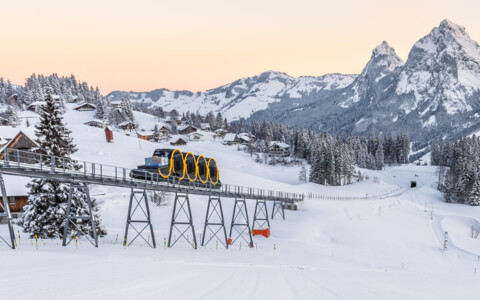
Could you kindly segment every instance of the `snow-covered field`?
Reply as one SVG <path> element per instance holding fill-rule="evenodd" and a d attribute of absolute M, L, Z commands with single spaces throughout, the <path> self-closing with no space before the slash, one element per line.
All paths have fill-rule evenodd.
<path fill-rule="evenodd" d="M 383 172 L 364 171 L 373 179 L 343 187 L 330 187 L 298 183 L 298 167 L 276 167 L 258 164 L 247 154 L 223 145 L 218 141 L 208 140 L 204 142 L 192 142 L 180 148 L 216 158 L 222 182 L 285 191 L 341 196 L 378 195 L 409 188 L 411 180 L 416 180 L 419 187 L 405 191 L 401 196 L 379 200 L 332 200 L 306 199 L 298 211 L 286 211 L 286 220 L 274 219 L 271 223 L 272 237 L 254 237 L 257 247 L 252 249 L 236 244 L 229 249 L 215 248 L 215 242 L 195 250 L 187 243 L 179 243 L 172 248 L 163 248 L 164 238 L 168 237 L 172 206 L 172 201 L 166 206 L 150 205 L 158 248 L 152 249 L 139 241 L 126 248 L 121 245 L 126 220 L 129 190 L 109 187 L 92 187 L 91 192 L 101 205 L 100 214 L 110 234 L 101 240 L 98 250 L 83 240 L 76 248 L 74 243 L 63 249 L 57 240 L 40 241 L 38 250 L 25 233 L 21 233 L 21 243 L 14 252 L 0 242 L 0 278 L 2 299 L 167 299 L 452 299 L 480 299 L 480 239 L 469 238 L 471 225 L 479 226 L 480 208 L 443 203 L 441 194 L 435 190 L 435 168 L 428 166 L 387 167 Z M 92 118 L 92 112 L 68 112 L 65 116 L 79 149 L 76 154 L 79 159 L 131 167 L 142 163 L 143 157 L 151 155 L 153 149 L 166 146 L 138 140 L 121 132 L 114 132 L 114 144 L 106 144 L 102 129 L 81 125 Z M 206 209 L 207 197 L 191 196 L 193 217 L 197 237 L 202 232 Z M 152 129 L 155 119 L 137 112 L 136 116 L 144 129 Z M 226 223 L 230 224 L 233 199 L 223 199 Z M 18 129 L 0 128 L 0 136 L 13 135 Z M 448 250 L 443 250 L 444 232 L 448 232 Z M 249 200 L 249 214 L 253 216 L 254 202 Z M 5 236 L 6 226 L 1 224 L 0 233 Z M 25 131 L 32 133 L 32 126 Z"/>

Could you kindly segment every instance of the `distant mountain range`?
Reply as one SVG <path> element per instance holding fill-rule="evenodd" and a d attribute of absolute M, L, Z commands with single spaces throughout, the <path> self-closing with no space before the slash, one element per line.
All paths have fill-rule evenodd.
<path fill-rule="evenodd" d="M 319 77 L 303 77 L 295 78 L 280 72 L 266 72 L 257 76 L 240 79 L 224 86 L 201 93 L 194 93 L 187 91 L 171 91 L 164 89 L 138 93 L 128 92 L 133 101 L 141 102 L 148 106 L 160 106 L 167 110 L 176 109 L 181 112 L 187 111 L 203 113 L 221 111 L 230 121 L 242 118 L 259 121 L 272 120 L 293 126 L 299 126 L 335 134 L 390 134 L 407 133 L 414 142 L 414 149 L 421 149 L 433 141 L 448 140 L 476 131 L 480 128 L 480 46 L 466 34 L 465 28 L 448 20 L 443 20 L 438 27 L 414 44 L 405 63 L 399 58 L 392 47 L 385 41 L 374 49 L 370 59 L 360 75 L 327 74 Z M 119 99 L 125 92 L 115 91 L 106 96 L 111 100 Z"/>

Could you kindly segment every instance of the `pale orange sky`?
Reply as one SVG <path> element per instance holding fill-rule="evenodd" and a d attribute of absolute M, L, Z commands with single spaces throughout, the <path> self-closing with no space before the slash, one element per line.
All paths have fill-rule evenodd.
<path fill-rule="evenodd" d="M 329 73 L 359 73 L 369 59 L 372 49 L 384 40 L 394 47 L 401 58 L 405 60 L 412 45 L 445 18 L 464 26 L 474 40 L 480 41 L 480 0 L 406 0 L 400 1 L 378 0 L 297 0 L 293 1 L 269 0 L 203 0 L 163 1 L 147 0 L 125 1 L 117 0 L 77 1 L 55 0 L 19 0 L 0 3 L 0 76 L 22 85 L 31 73 L 73 75 L 97 87 L 105 94 L 113 90 L 149 91 L 156 88 L 183 89 L 203 91 L 243 77 L 255 75 L 268 70 L 282 71 L 294 76 L 308 75 L 317 76 Z"/>

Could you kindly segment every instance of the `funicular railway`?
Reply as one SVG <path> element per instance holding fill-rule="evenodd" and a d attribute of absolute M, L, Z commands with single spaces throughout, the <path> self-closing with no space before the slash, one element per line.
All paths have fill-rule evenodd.
<path fill-rule="evenodd" d="M 249 246 L 253 245 L 252 234 L 270 235 L 270 226 L 269 217 L 273 219 L 278 214 L 285 219 L 284 206 L 294 204 L 304 199 L 304 195 L 300 194 L 269 190 L 226 184 L 220 181 L 220 172 L 214 159 L 190 153 L 183 154 L 179 149 L 157 149 L 152 158 L 156 158 L 161 162 L 140 166 L 136 169 L 132 169 L 84 161 L 75 161 L 78 169 L 71 169 L 65 158 L 12 149 L 4 149 L 0 156 L 0 185 L 3 201 L 0 206 L 4 209 L 0 216 L 6 218 L 10 236 L 6 238 L 1 237 L 11 248 L 15 250 L 15 240 L 4 181 L 2 175 L 8 175 L 59 180 L 71 185 L 67 207 L 63 246 L 67 245 L 74 238 L 69 229 L 71 225 L 75 229 L 74 219 L 87 219 L 95 229 L 88 184 L 131 188 L 124 240 L 124 246 L 132 244 L 139 236 L 152 247 L 156 247 L 155 239 L 146 191 L 170 192 L 175 194 L 168 241 L 169 248 L 182 238 L 186 239 L 196 250 L 197 244 L 190 204 L 189 195 L 197 195 L 208 196 L 207 211 L 203 231 L 201 245 L 205 247 L 214 237 L 227 248 L 240 238 L 246 241 Z M 85 216 L 71 215 L 72 192 L 77 189 L 86 195 L 89 214 Z M 221 198 L 232 198 L 235 200 L 228 238 Z M 252 226 L 249 219 L 246 200 L 256 200 Z M 94 229 L 92 238 L 86 237 L 94 246 L 98 248 L 98 238 Z M 142 234 L 146 230 L 150 230 L 151 242 L 146 240 Z M 134 218 L 134 213 L 138 210 L 143 212 L 142 219 Z M 129 229 L 133 229 L 136 234 L 132 240 L 128 239 Z M 268 213 L 267 202 L 273 202 L 272 214 Z M 174 230 L 181 234 L 172 240 Z M 135 227 L 137 223 L 144 227 L 139 230 Z M 211 237 L 206 239 L 207 230 L 211 233 Z M 193 241 L 187 240 L 190 231 Z"/>

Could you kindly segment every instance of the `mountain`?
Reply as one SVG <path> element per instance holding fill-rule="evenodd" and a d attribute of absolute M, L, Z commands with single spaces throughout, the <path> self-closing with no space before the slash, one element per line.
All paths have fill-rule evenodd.
<path fill-rule="evenodd" d="M 241 79 L 221 87 L 202 93 L 183 91 L 156 90 L 148 93 L 129 93 L 130 97 L 151 106 L 162 106 L 165 110 L 176 109 L 181 112 L 187 110 L 203 113 L 210 111 L 221 111 L 230 120 L 245 118 L 258 121 L 271 120 L 293 126 L 299 126 L 335 134 L 392 134 L 407 133 L 414 142 L 414 149 L 420 149 L 435 141 L 452 139 L 480 129 L 480 46 L 469 37 L 464 27 L 444 19 L 439 25 L 413 45 L 405 63 L 385 40 L 372 51 L 371 58 L 359 75 L 330 74 L 318 77 L 303 77 L 295 78 L 280 72 L 265 72 L 260 75 Z M 108 95 L 109 99 L 119 99 L 124 92 L 114 92 Z"/>
<path fill-rule="evenodd" d="M 280 72 L 269 71 L 256 76 L 243 78 L 231 83 L 202 93 L 200 92 L 195 93 L 188 91 L 172 91 L 165 89 L 159 89 L 149 92 L 127 92 L 132 102 L 138 102 L 150 107 L 161 107 L 167 111 L 175 109 L 182 113 L 187 111 L 205 114 L 211 111 L 220 111 L 231 121 L 249 117 L 255 112 L 267 109 L 269 104 L 278 102 L 284 99 L 289 99 L 290 105 L 296 105 L 311 94 L 344 88 L 353 82 L 355 75 L 330 74 L 318 77 L 302 77 L 296 78 Z M 115 91 L 106 96 L 110 100 L 120 100 L 125 92 Z"/>

